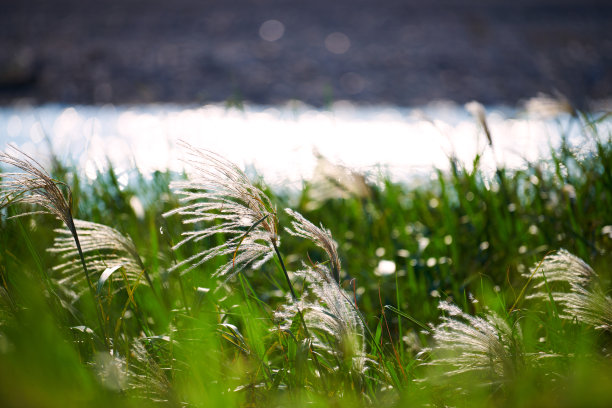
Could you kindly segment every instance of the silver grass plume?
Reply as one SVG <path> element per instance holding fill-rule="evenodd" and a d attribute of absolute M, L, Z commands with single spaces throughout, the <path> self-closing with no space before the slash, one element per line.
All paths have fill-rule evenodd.
<path fill-rule="evenodd" d="M 546 256 L 540 264 L 533 268 L 528 273 L 523 273 L 523 277 L 530 278 L 535 282 L 533 289 L 545 289 L 547 285 L 559 283 L 573 285 L 586 286 L 597 279 L 597 275 L 587 263 L 563 249 Z M 528 296 L 532 298 L 537 297 L 549 296 L 545 293 L 537 293 Z"/>
<path fill-rule="evenodd" d="M 329 199 L 340 198 L 348 199 L 353 197 L 366 198 L 371 196 L 371 191 L 364 176 L 344 166 L 332 163 L 317 151 L 313 151 L 317 161 L 310 184 L 309 195 L 310 200 L 305 206 L 311 210 L 319 208 Z"/>
<path fill-rule="evenodd" d="M 338 245 L 333 239 L 330 231 L 326 229 L 322 226 L 318 227 L 313 224 L 297 212 L 287 208 L 285 211 L 294 219 L 291 223 L 293 230 L 287 228 L 286 230 L 289 234 L 310 240 L 325 251 L 329 258 L 333 278 L 337 282 L 339 282 L 340 278 L 339 274 L 341 269 L 341 265 L 337 250 Z"/>
<path fill-rule="evenodd" d="M 526 298 L 550 300 L 551 296 L 555 303 L 562 307 L 559 317 L 568 320 L 582 322 L 598 329 L 612 331 L 612 298 L 606 295 L 595 272 L 589 265 L 579 258 L 565 250 L 561 248 L 557 253 L 546 256 L 540 264 L 528 273 L 523 274 L 524 277 L 532 279 L 536 282 L 533 288 L 539 290 Z"/>
<path fill-rule="evenodd" d="M 184 269 L 183 273 L 187 272 L 215 257 L 228 255 L 230 260 L 219 268 L 213 275 L 229 279 L 250 264 L 253 268 L 258 268 L 274 255 L 278 243 L 276 214 L 269 199 L 261 190 L 254 186 L 245 174 L 236 165 L 209 151 L 196 148 L 183 142 L 182 145 L 187 155 L 185 161 L 195 170 L 186 181 L 176 181 L 171 183 L 171 187 L 181 198 L 182 206 L 164 214 L 164 218 L 177 213 L 182 216 L 184 224 L 209 223 L 207 228 L 183 232 L 183 239 L 173 247 L 174 251 L 188 242 L 198 242 L 217 234 L 224 234 L 229 237 L 224 243 L 197 253 L 174 266 L 171 270 Z"/>
<path fill-rule="evenodd" d="M 348 293 L 343 290 L 333 278 L 328 268 L 322 265 L 318 265 L 313 268 L 308 267 L 304 270 L 295 272 L 295 276 L 303 279 L 308 285 L 309 290 L 304 291 L 299 300 L 294 300 L 288 297 L 288 302 L 283 308 L 275 313 L 275 318 L 279 323 L 279 330 L 289 331 L 293 322 L 301 313 L 312 340 L 314 348 L 321 352 L 329 354 L 358 373 L 363 373 L 367 367 L 367 362 L 364 337 L 364 327 L 361 318 Z"/>
<path fill-rule="evenodd" d="M 435 341 L 433 348 L 424 351 L 431 353 L 432 359 L 424 365 L 444 367 L 444 376 L 453 376 L 469 373 L 481 375 L 488 379 L 488 383 L 498 383 L 507 381 L 514 377 L 523 364 L 525 356 L 522 344 L 522 335 L 519 327 L 511 328 L 506 321 L 491 311 L 482 317 L 476 317 L 463 312 L 459 307 L 443 300 L 438 306 L 441 311 L 447 313 L 442 318 L 442 322 L 432 328 L 433 337 Z"/>
<path fill-rule="evenodd" d="M 287 229 L 290 234 L 310 240 L 326 252 L 330 260 L 331 270 L 324 265 L 317 265 L 295 272 L 295 276 L 303 279 L 309 290 L 304 291 L 300 299 L 289 299 L 287 305 L 275 314 L 276 319 L 281 322 L 279 328 L 283 330 L 290 330 L 292 322 L 301 312 L 305 325 L 312 336 L 313 346 L 321 351 L 329 353 L 358 373 L 364 373 L 368 361 L 366 357 L 364 335 L 364 326 L 358 310 L 351 300 L 350 295 L 339 286 L 340 261 L 337 252 L 337 244 L 333 239 L 330 232 L 322 227 L 317 227 L 297 212 L 287 209 L 285 210 L 293 219 L 292 224 L 293 230 Z"/>
<path fill-rule="evenodd" d="M 17 173 L 0 173 L 0 209 L 4 208 L 11 204 L 20 203 L 42 206 L 46 213 L 52 214 L 64 222 L 75 243 L 83 269 L 90 294 L 95 299 L 96 295 L 93 287 L 79 240 L 71 209 L 72 201 L 72 194 L 70 188 L 64 183 L 53 179 L 35 159 L 13 146 L 8 147 L 15 153 L 0 152 L 0 162 L 16 167 L 23 172 Z M 96 314 L 100 331 L 106 333 L 102 323 L 101 306 L 99 302 L 96 308 Z M 36 213 L 35 210 L 18 215 L 21 216 Z M 67 200 L 60 187 L 64 187 L 67 192 Z M 108 339 L 104 334 L 104 340 L 108 348 Z"/>
<path fill-rule="evenodd" d="M 23 172 L 0 173 L 0 210 L 12 204 L 19 203 L 41 206 L 49 213 L 54 215 L 64 222 L 69 231 L 74 231 L 74 225 L 71 212 L 71 192 L 67 185 L 51 177 L 35 159 L 13 146 L 8 146 L 8 150 L 14 153 L 0 152 L 0 162 L 16 167 Z M 18 215 L 22 216 L 42 212 L 40 211 L 29 211 Z M 67 200 L 60 186 L 67 191 L 68 198 Z"/>
<path fill-rule="evenodd" d="M 143 274 L 144 267 L 137 250 L 132 240 L 113 228 L 97 223 L 74 219 L 74 223 L 80 239 L 80 244 L 88 270 L 98 277 L 108 268 L 121 265 L 128 278 L 136 280 Z M 84 277 L 80 274 L 79 253 L 69 230 L 65 229 L 56 229 L 57 235 L 54 240 L 54 244 L 48 251 L 58 255 L 63 259 L 63 263 L 55 266 L 52 269 L 61 275 L 59 282 L 62 286 L 77 287 L 82 283 Z M 150 279 L 147 274 L 147 279 L 151 285 Z"/>
<path fill-rule="evenodd" d="M 42 206 L 46 213 L 52 214 L 64 222 L 66 228 L 70 231 L 80 255 L 81 261 L 90 292 L 94 297 L 94 292 L 84 258 L 81 249 L 78 236 L 71 211 L 72 197 L 70 189 L 66 184 L 51 177 L 37 161 L 14 146 L 8 146 L 15 153 L 0 152 L 0 162 L 16 167 L 23 172 L 0 173 L 0 209 L 4 208 L 11 204 L 20 203 Z M 30 211 L 17 215 L 21 216 L 41 212 L 39 211 Z M 67 199 L 59 186 L 67 190 Z"/>

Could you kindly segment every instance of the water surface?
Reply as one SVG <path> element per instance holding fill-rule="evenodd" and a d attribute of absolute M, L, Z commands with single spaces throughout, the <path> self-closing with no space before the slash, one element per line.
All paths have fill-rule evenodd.
<path fill-rule="evenodd" d="M 486 120 L 492 140 L 491 146 L 479 121 L 463 106 L 450 103 L 435 103 L 416 110 L 386 106 L 362 107 L 337 102 L 331 109 L 323 110 L 297 104 L 274 107 L 248 105 L 240 109 L 220 105 L 190 106 L 173 105 L 101 106 L 77 106 L 47 105 L 32 107 L 0 108 L 0 145 L 13 144 L 44 162 L 50 158 L 50 147 L 62 162 L 73 163 L 92 179 L 111 162 L 123 183 L 136 168 L 147 175 L 156 170 L 182 170 L 181 153 L 177 146 L 179 140 L 214 151 L 241 165 L 255 170 L 274 186 L 298 187 L 303 179 L 311 178 L 317 166 L 317 157 L 324 157 L 332 163 L 342 165 L 371 177 L 387 175 L 396 180 L 407 180 L 412 176 L 429 174 L 433 168 L 448 169 L 451 154 L 469 166 L 476 154 L 482 155 L 483 167 L 492 169 L 499 165 L 515 168 L 524 165 L 525 161 L 548 157 L 551 147 L 559 144 L 564 133 L 577 148 L 587 149 L 592 145 L 577 121 L 567 114 L 542 116 L 509 107 L 489 107 L 485 109 Z M 609 121 L 601 125 L 609 131 L 611 127 Z"/>

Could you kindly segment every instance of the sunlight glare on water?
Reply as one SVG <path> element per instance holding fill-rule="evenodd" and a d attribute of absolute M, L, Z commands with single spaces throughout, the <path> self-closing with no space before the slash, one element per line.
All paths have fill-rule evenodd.
<path fill-rule="evenodd" d="M 277 107 L 247 106 L 242 110 L 216 105 L 197 107 L 183 107 L 175 105 L 160 105 L 124 107 L 104 106 L 85 106 L 69 107 L 57 105 L 0 109 L 0 141 L 4 148 L 9 142 L 43 161 L 49 154 L 49 142 L 60 161 L 77 164 L 91 180 L 111 162 L 119 176 L 136 168 L 146 175 L 158 170 L 182 170 L 181 153 L 176 148 L 178 139 L 215 152 L 243 166 L 253 166 L 270 184 L 299 187 L 301 180 L 313 177 L 318 153 L 332 162 L 374 176 L 385 173 L 395 180 L 406 179 L 413 175 L 427 173 L 433 168 L 448 169 L 450 154 L 469 166 L 477 153 L 482 154 L 482 166 L 492 169 L 500 163 L 513 168 L 523 165 L 525 160 L 535 160 L 548 154 L 550 145 L 559 143 L 559 134 L 570 124 L 570 116 L 558 116 L 553 119 L 535 118 L 509 108 L 491 108 L 486 111 L 487 124 L 492 135 L 494 148 L 490 148 L 483 131 L 477 121 L 461 106 L 448 103 L 427 106 L 420 110 L 389 107 L 363 108 L 339 102 L 329 110 L 319 110 L 300 105 Z M 571 136 L 579 145 L 581 134 L 575 126 Z"/>

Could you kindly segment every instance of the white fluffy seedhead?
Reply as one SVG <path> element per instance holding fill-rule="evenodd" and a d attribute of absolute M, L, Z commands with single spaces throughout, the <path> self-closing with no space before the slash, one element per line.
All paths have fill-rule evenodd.
<path fill-rule="evenodd" d="M 311 241 L 325 251 L 329 258 L 329 269 L 326 265 L 318 264 L 311 267 L 304 265 L 304 269 L 294 273 L 295 277 L 303 280 L 308 289 L 303 292 L 299 300 L 289 299 L 288 304 L 275 314 L 282 330 L 289 330 L 292 324 L 301 312 L 303 316 L 306 326 L 313 337 L 313 345 L 322 352 L 326 353 L 355 372 L 361 373 L 365 371 L 368 360 L 365 356 L 364 326 L 357 307 L 352 302 L 350 295 L 338 285 L 341 265 L 337 250 L 337 244 L 333 239 L 330 231 L 322 227 L 318 227 L 306 219 L 300 214 L 290 209 L 285 210 L 293 219 L 291 223 L 293 229 L 287 229 L 288 233 Z"/>
<path fill-rule="evenodd" d="M 366 357 L 364 335 L 364 328 L 361 317 L 349 294 L 340 287 L 332 278 L 329 269 L 319 264 L 316 268 L 308 268 L 294 273 L 296 277 L 304 279 L 310 290 L 303 293 L 300 300 L 294 301 L 288 298 L 288 303 L 280 310 L 274 314 L 281 330 L 290 330 L 291 326 L 301 311 L 308 329 L 313 338 L 313 346 L 323 353 L 330 355 L 339 362 L 349 366 L 351 370 L 360 373 L 365 372 L 368 361 Z"/>
<path fill-rule="evenodd" d="M 481 317 L 470 316 L 455 305 L 444 301 L 439 303 L 439 309 L 447 315 L 442 317 L 442 322 L 432 329 L 435 346 L 430 350 L 432 358 L 426 365 L 442 367 L 446 376 L 452 376 L 469 373 L 482 375 L 491 383 L 503 382 L 513 377 L 522 364 L 524 357 L 521 332 L 517 326 L 514 330 L 503 318 L 491 312 Z"/>
<path fill-rule="evenodd" d="M 311 200 L 305 205 L 310 209 L 315 209 L 320 207 L 326 200 L 341 198 L 347 199 L 357 197 L 361 198 L 370 196 L 371 192 L 364 176 L 342 165 L 334 164 L 317 152 L 314 152 L 317 162 L 311 179 L 309 184 L 308 195 Z"/>
<path fill-rule="evenodd" d="M 338 245 L 333 239 L 330 231 L 326 229 L 322 226 L 318 227 L 306 219 L 299 213 L 288 208 L 284 210 L 294 219 L 291 223 L 293 229 L 287 229 L 287 232 L 292 235 L 307 239 L 311 241 L 324 250 L 329 257 L 332 274 L 331 275 L 336 282 L 339 282 L 339 273 L 341 269 L 341 263 L 337 251 Z"/>
<path fill-rule="evenodd" d="M 274 252 L 272 243 L 278 244 L 276 214 L 268 197 L 259 189 L 253 185 L 245 174 L 234 164 L 211 152 L 193 147 L 186 143 L 182 143 L 186 153 L 185 161 L 194 170 L 186 181 L 176 181 L 171 183 L 171 187 L 181 198 L 182 206 L 164 214 L 164 218 L 177 213 L 183 216 L 183 224 L 193 224 L 208 223 L 209 227 L 183 232 L 183 239 L 172 248 L 176 249 L 188 242 L 198 242 L 219 233 L 224 234 L 228 237 L 227 241 L 217 246 L 199 252 L 176 265 L 171 270 L 183 269 L 183 273 L 189 271 L 217 256 L 228 255 L 231 260 L 216 270 L 215 275 L 229 278 L 247 266 L 258 267 L 272 257 Z"/>
<path fill-rule="evenodd" d="M 8 147 L 14 153 L 0 152 L 0 162 L 19 169 L 23 172 L 0 173 L 0 209 L 16 203 L 22 203 L 44 207 L 44 212 L 51 213 L 64 222 L 68 229 L 75 231 L 70 207 L 71 197 L 70 189 L 63 183 L 53 179 L 36 160 L 13 146 Z M 68 198 L 67 200 L 60 187 L 61 185 L 67 192 Z M 30 211 L 20 214 L 20 216 L 36 213 L 36 211 Z"/>
<path fill-rule="evenodd" d="M 129 279 L 137 279 L 143 272 L 144 267 L 132 240 L 111 227 L 91 222 L 75 219 L 74 223 L 79 237 L 81 247 L 88 270 L 98 278 L 106 269 L 114 266 L 121 265 Z M 47 250 L 58 255 L 65 261 L 52 269 L 61 275 L 59 283 L 66 287 L 76 288 L 78 292 L 85 289 L 85 277 L 82 273 L 82 268 L 77 247 L 70 231 L 64 228 L 55 230 L 57 234 L 52 247 Z"/>
<path fill-rule="evenodd" d="M 556 253 L 546 256 L 542 262 L 527 273 L 522 273 L 523 277 L 532 279 L 535 283 L 534 288 L 544 288 L 548 284 L 553 284 L 557 282 L 564 284 L 584 286 L 588 286 L 597 276 L 590 266 L 582 260 L 562 248 Z M 544 294 L 536 294 L 535 296 L 539 296 Z"/>
<path fill-rule="evenodd" d="M 563 249 L 554 254 L 546 256 L 541 264 L 532 269 L 529 274 L 522 275 L 532 279 L 536 282 L 534 288 L 539 290 L 526 298 L 547 300 L 551 298 L 562 308 L 559 317 L 565 319 L 584 323 L 599 329 L 612 330 L 612 298 L 606 295 L 602 288 L 597 275 L 589 265 L 579 258 Z"/>

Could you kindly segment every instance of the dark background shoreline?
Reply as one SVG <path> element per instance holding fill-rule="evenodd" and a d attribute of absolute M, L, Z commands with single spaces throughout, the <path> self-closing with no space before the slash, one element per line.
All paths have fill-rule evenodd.
<path fill-rule="evenodd" d="M 2 0 L 0 18 L 0 106 L 24 102 L 35 104 L 54 102 L 70 104 L 195 103 L 242 101 L 260 104 L 277 104 L 296 99 L 318 107 L 337 100 L 350 100 L 359 104 L 386 104 L 416 106 L 443 99 L 463 103 L 474 99 L 487 104 L 514 105 L 541 92 L 563 94 L 578 107 L 588 106 L 589 101 L 609 98 L 612 94 L 612 1 L 535 0 L 531 1 L 460 0 L 450 1 L 387 0 L 383 2 L 352 0 L 267 1 L 129 0 L 125 1 L 29 0 L 17 2 Z M 261 25 L 270 19 L 282 22 L 284 33 L 277 41 L 267 41 L 260 36 Z M 333 53 L 325 43 L 331 33 L 342 33 L 339 44 L 341 53 Z"/>

